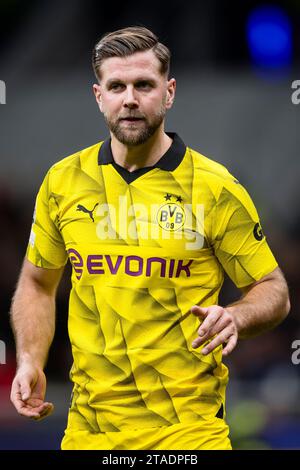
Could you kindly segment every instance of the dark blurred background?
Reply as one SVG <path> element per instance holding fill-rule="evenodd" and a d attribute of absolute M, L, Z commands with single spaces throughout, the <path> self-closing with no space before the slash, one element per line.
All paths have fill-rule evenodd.
<path fill-rule="evenodd" d="M 68 266 L 60 287 L 57 302 L 57 329 L 47 368 L 48 386 L 47 398 L 55 404 L 56 412 L 46 420 L 36 423 L 18 416 L 9 401 L 10 386 L 15 370 L 15 350 L 9 323 L 9 307 L 28 240 L 36 192 L 49 166 L 60 159 L 105 138 L 108 133 L 94 100 L 91 86 L 94 81 L 91 65 L 91 51 L 96 41 L 106 32 L 132 25 L 142 25 L 151 28 L 171 50 L 173 55 L 171 73 L 177 80 L 177 96 L 175 105 L 168 115 L 166 130 L 177 131 L 189 146 L 225 165 L 248 189 L 258 209 L 267 238 L 286 276 L 290 288 L 292 307 L 290 315 L 284 323 L 275 330 L 257 338 L 241 342 L 226 362 L 229 366 L 231 379 L 227 394 L 227 413 L 234 448 L 257 449 L 300 448 L 300 366 L 292 362 L 292 342 L 300 338 L 299 306 L 300 302 L 300 191 L 299 181 L 300 105 L 294 104 L 292 82 L 300 79 L 300 2 L 295 0 L 276 2 L 210 0 L 161 2 L 74 0 L 0 0 L 0 78 L 6 85 L 6 96 L 0 96 L 0 126 L 0 154 L 1 162 L 0 185 L 1 254 L 0 289 L 1 306 L 0 325 L 0 419 L 0 449 L 58 449 L 66 422 L 71 386 L 68 380 L 71 357 L 67 334 L 67 316 L 70 268 Z M 235 299 L 239 293 L 227 279 L 220 303 L 225 304 Z"/>

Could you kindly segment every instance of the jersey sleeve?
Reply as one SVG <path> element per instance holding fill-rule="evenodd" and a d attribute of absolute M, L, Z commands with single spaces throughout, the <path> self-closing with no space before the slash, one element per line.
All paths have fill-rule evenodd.
<path fill-rule="evenodd" d="M 273 271 L 278 265 L 268 245 L 262 230 L 256 209 L 248 193 L 239 182 L 230 176 L 224 183 L 216 202 L 213 220 L 213 246 L 215 254 L 226 272 L 237 287 L 241 288 L 251 284 Z"/>
<path fill-rule="evenodd" d="M 26 253 L 26 258 L 36 266 L 51 269 L 57 269 L 65 265 L 68 259 L 63 239 L 58 227 L 59 219 L 57 202 L 50 189 L 50 169 L 44 179 L 37 195 L 35 206 L 31 231 Z"/>

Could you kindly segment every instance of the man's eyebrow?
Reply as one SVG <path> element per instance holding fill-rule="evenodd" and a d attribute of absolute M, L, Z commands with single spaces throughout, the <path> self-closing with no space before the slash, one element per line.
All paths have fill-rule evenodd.
<path fill-rule="evenodd" d="M 147 82 L 151 84 L 155 84 L 156 82 L 156 80 L 154 78 L 150 77 L 146 77 L 140 76 L 142 77 L 138 77 L 135 81 L 134 79 L 134 83 Z M 124 81 L 118 78 L 110 78 L 106 83 L 106 87 L 108 88 L 113 84 L 124 84 Z"/>
<path fill-rule="evenodd" d="M 158 83 L 156 82 L 158 81 L 153 78 L 149 77 L 141 77 L 137 79 L 136 78 L 135 83 L 146 82 L 152 84 Z"/>
<path fill-rule="evenodd" d="M 116 84 L 120 83 L 121 84 L 123 83 L 122 80 L 115 78 L 117 79 L 113 78 L 115 79 L 110 79 L 106 82 L 106 86 L 108 87 L 112 85 L 112 84 Z"/>

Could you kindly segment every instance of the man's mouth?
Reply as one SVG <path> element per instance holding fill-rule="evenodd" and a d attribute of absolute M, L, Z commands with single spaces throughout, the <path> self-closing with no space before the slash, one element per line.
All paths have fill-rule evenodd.
<path fill-rule="evenodd" d="M 134 122 L 144 120 L 143 118 L 139 117 L 123 117 L 125 118 L 120 118 L 121 121 Z"/>

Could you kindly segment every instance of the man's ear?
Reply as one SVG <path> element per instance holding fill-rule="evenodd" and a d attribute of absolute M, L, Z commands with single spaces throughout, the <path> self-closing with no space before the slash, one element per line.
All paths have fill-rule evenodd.
<path fill-rule="evenodd" d="M 101 112 L 103 112 L 102 107 L 102 101 L 101 86 L 98 84 L 93 84 L 93 90 L 96 100 L 97 103 L 99 107 Z"/>
<path fill-rule="evenodd" d="M 167 92 L 166 105 L 167 109 L 170 109 L 172 106 L 175 98 L 176 86 L 176 80 L 173 78 L 169 80 L 167 86 Z"/>

